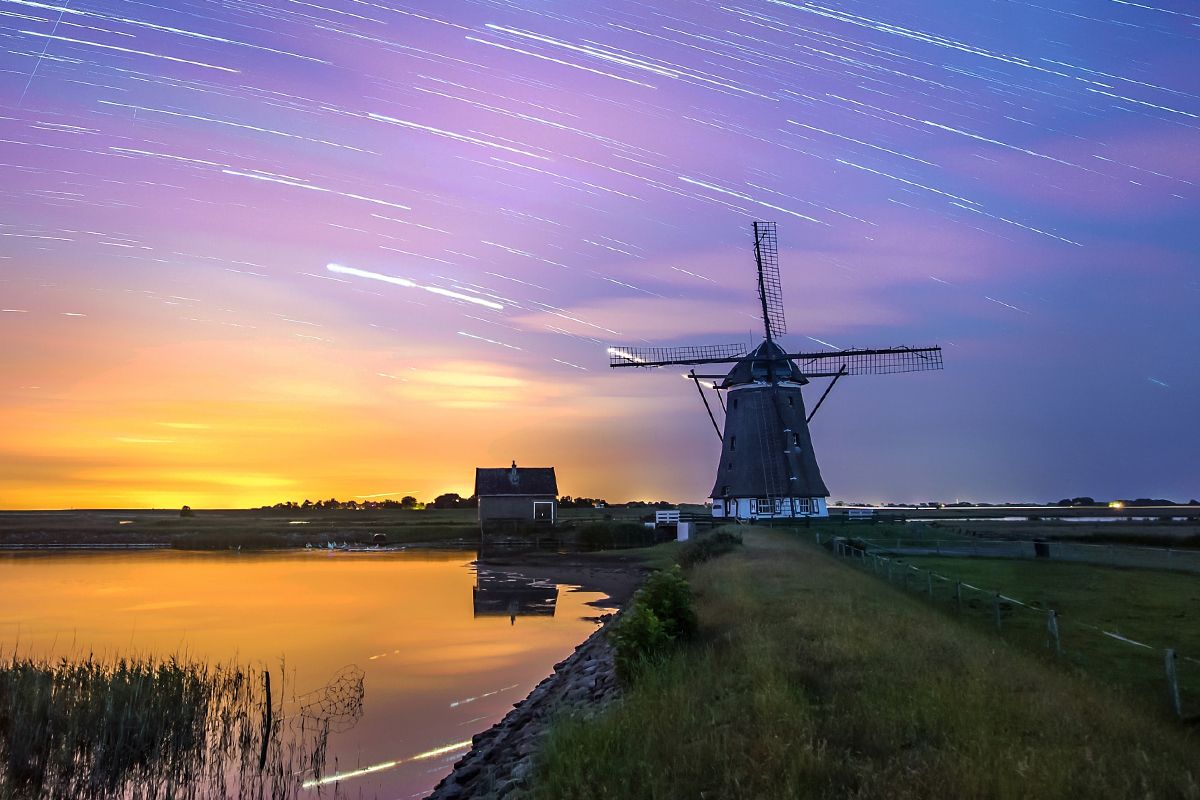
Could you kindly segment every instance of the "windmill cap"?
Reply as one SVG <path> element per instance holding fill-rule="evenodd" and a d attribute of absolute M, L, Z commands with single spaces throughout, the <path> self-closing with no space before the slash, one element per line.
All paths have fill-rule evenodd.
<path fill-rule="evenodd" d="M 792 360 L 785 359 L 786 351 L 773 341 L 764 340 L 760 345 L 737 362 L 720 384 L 720 388 L 727 388 L 759 382 L 767 382 L 772 374 L 777 381 L 789 381 L 803 385 L 809 382 Z"/>

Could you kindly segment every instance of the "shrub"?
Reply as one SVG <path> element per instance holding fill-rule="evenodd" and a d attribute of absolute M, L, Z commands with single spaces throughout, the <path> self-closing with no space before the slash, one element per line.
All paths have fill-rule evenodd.
<path fill-rule="evenodd" d="M 635 597 L 632 605 L 610 633 L 614 647 L 617 672 L 622 681 L 631 682 L 643 668 L 666 655 L 675 644 L 692 638 L 696 633 L 698 625 L 692 592 L 679 567 L 654 573 Z"/>
<path fill-rule="evenodd" d="M 731 552 L 744 544 L 741 535 L 737 533 L 719 530 L 689 542 L 680 549 L 678 560 L 683 567 L 688 568 L 724 554 Z"/>
<path fill-rule="evenodd" d="M 654 531 L 640 524 L 631 522 L 590 522 L 578 528 L 577 543 L 583 549 L 598 550 L 622 547 L 635 547 L 648 546 L 654 543 Z"/>
<path fill-rule="evenodd" d="M 614 628 L 610 636 L 614 646 L 616 670 L 619 678 L 626 683 L 631 682 L 639 671 L 655 656 L 665 652 L 671 643 L 663 624 L 649 607 L 642 603 L 636 601 Z"/>
<path fill-rule="evenodd" d="M 674 566 L 669 570 L 656 572 L 646 582 L 641 592 L 641 600 L 655 615 L 662 623 L 666 634 L 673 640 L 688 639 L 695 635 L 698 623 L 694 606 L 694 598 L 690 586 L 683 576 L 679 566 Z"/>

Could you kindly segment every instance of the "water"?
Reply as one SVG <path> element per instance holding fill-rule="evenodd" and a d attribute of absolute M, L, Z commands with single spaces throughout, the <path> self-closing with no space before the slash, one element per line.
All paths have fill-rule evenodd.
<path fill-rule="evenodd" d="M 518 579 L 508 574 L 473 570 L 474 552 L 335 553 L 300 551 L 264 554 L 154 552 L 34 555 L 0 554 L 0 650 L 46 656 L 179 655 L 216 662 L 238 661 L 271 669 L 274 683 L 286 679 L 283 712 L 296 710 L 295 696 L 321 690 L 342 669 L 352 665 L 362 670 L 365 693 L 361 714 L 340 722 L 330 738 L 328 771 L 347 775 L 337 785 L 342 796 L 402 798 L 427 793 L 465 749 L 470 737 L 499 719 L 595 628 L 602 594 Z M 309 789 L 310 796 L 328 795 L 333 784 Z"/>

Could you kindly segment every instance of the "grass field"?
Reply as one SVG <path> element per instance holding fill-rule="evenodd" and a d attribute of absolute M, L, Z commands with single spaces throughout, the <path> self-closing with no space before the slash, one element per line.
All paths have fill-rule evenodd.
<path fill-rule="evenodd" d="M 370 543 L 374 534 L 383 533 L 390 544 L 476 544 L 480 538 L 475 509 L 386 510 L 276 511 L 240 510 L 196 511 L 193 516 L 181 517 L 178 510 L 96 510 L 37 512 L 0 512 L 0 546 L 75 545 L 168 545 L 208 549 L 240 546 L 250 548 L 302 546 L 306 543 L 339 542 Z M 602 521 L 609 515 L 614 523 L 636 521 L 654 509 L 621 507 L 601 509 L 560 509 L 559 521 L 570 525 Z"/>
<path fill-rule="evenodd" d="M 200 511 L 190 517 L 181 517 L 178 511 L 108 511 L 10 512 L 0 514 L 0 545 L 89 544 L 185 544 L 190 541 L 200 546 L 278 547 L 330 540 L 369 543 L 374 533 L 385 533 L 392 543 L 454 541 L 478 536 L 473 510 L 421 511 L 340 511 L 286 514 L 250 511 Z"/>
<path fill-rule="evenodd" d="M 1195 575 L 1029 560 L 912 557 L 904 562 L 986 589 L 994 590 L 1034 607 L 1030 610 L 1002 602 L 1002 636 L 1010 642 L 1050 657 L 1045 609 L 1058 611 L 1064 662 L 1129 694 L 1132 700 L 1166 707 L 1166 691 L 1163 648 L 1170 647 L 1196 661 L 1180 660 L 1178 668 L 1185 710 L 1200 716 L 1200 580 Z M 962 619 L 990 631 L 995 631 L 994 609 L 988 596 L 969 591 L 964 594 Z M 952 584 L 935 581 L 935 605 L 957 616 Z M 1123 643 L 1085 626 L 1094 626 L 1153 646 L 1153 651 Z M 913 591 L 921 595 L 927 585 L 923 576 L 910 579 Z"/>
<path fill-rule="evenodd" d="M 884 544 L 913 543 L 967 539 L 1002 540 L 1045 540 L 1098 544 L 1119 544 L 1151 547 L 1200 548 L 1200 523 L 1192 521 L 1116 520 L 1109 522 L 1075 522 L 1062 520 L 1012 521 L 984 520 L 947 520 L 899 523 L 893 522 L 848 522 L 841 518 L 831 518 L 812 526 L 829 534 L 863 539 Z"/>
<path fill-rule="evenodd" d="M 1159 713 L 1028 653 L 1023 646 L 966 624 L 807 543 L 808 532 L 758 531 L 747 534 L 745 550 L 696 567 L 689 576 L 698 596 L 701 639 L 668 657 L 631 688 L 623 701 L 592 721 L 559 720 L 538 763 L 536 795 L 543 798 L 776 798 L 837 797 L 1071 798 L 1200 797 L 1200 744 L 1195 733 Z"/>

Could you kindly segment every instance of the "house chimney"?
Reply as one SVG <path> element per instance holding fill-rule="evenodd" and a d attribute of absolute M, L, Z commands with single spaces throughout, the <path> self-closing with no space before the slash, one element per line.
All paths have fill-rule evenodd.
<path fill-rule="evenodd" d="M 515 486 L 519 483 L 519 479 L 517 467 L 515 460 L 513 460 L 510 473 L 510 483 Z"/>

